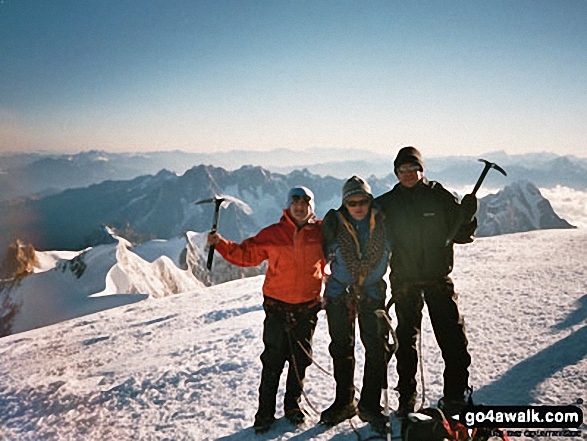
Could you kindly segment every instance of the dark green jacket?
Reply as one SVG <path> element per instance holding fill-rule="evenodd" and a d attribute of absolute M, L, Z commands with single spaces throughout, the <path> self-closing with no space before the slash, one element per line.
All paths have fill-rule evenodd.
<path fill-rule="evenodd" d="M 392 254 L 390 263 L 392 283 L 401 282 L 425 282 L 436 281 L 447 278 L 453 268 L 454 255 L 453 250 L 453 241 L 457 243 L 467 243 L 472 241 L 472 237 L 477 225 L 476 217 L 466 219 L 456 198 L 438 183 L 424 178 L 414 188 L 407 188 L 398 183 L 392 190 L 380 196 L 376 200 L 385 215 L 386 234 L 392 245 Z M 451 233 L 458 229 L 454 240 L 450 240 Z"/>

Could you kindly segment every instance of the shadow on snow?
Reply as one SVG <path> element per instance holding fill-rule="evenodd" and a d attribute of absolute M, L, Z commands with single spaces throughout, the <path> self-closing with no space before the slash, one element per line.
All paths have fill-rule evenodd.
<path fill-rule="evenodd" d="M 541 383 L 566 367 L 580 362 L 587 354 L 587 326 L 583 326 L 573 333 L 514 366 L 500 378 L 492 383 L 481 388 L 475 392 L 476 401 L 487 404 L 504 405 L 526 405 L 534 402 L 533 392 Z M 571 403 L 560 403 L 561 405 Z"/>
<path fill-rule="evenodd" d="M 587 320 L 587 294 L 584 295 L 575 302 L 579 307 L 573 312 L 563 321 L 552 327 L 554 328 L 552 329 L 561 330 L 567 329 L 584 321 Z"/>

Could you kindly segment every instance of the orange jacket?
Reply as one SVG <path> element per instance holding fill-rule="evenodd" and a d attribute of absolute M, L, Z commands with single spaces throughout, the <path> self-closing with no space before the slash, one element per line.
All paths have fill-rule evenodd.
<path fill-rule="evenodd" d="M 228 262 L 240 266 L 256 266 L 268 259 L 268 267 L 263 287 L 263 294 L 268 297 L 291 304 L 297 304 L 320 299 L 323 269 L 325 264 L 322 248 L 323 238 L 321 228 L 321 221 L 311 220 L 299 230 L 285 209 L 284 213 L 279 222 L 263 229 L 255 236 L 246 240 L 239 244 L 222 238 L 217 244 L 216 249 Z"/>

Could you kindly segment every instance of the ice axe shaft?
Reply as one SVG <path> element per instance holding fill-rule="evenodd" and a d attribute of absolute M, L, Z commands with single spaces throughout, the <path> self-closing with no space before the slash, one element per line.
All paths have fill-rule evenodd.
<path fill-rule="evenodd" d="M 397 337 L 392 325 L 391 318 L 388 312 L 388 308 L 384 309 L 379 309 L 375 311 L 375 315 L 380 319 L 379 326 L 383 326 L 391 334 L 393 341 L 392 353 L 390 359 L 397 352 L 398 346 L 398 342 Z M 387 366 L 386 364 L 385 379 L 383 382 L 382 392 L 384 403 L 384 411 L 387 418 L 386 425 L 386 437 L 387 441 L 391 441 L 391 419 L 390 421 L 391 414 L 389 404 L 389 399 L 387 381 Z"/>
<path fill-rule="evenodd" d="M 215 197 L 210 199 L 202 200 L 195 203 L 198 204 L 208 203 L 215 202 L 215 208 L 212 227 L 209 233 L 216 233 L 218 225 L 219 215 L 220 206 L 221 206 L 225 199 L 226 198 L 219 198 Z M 211 244 L 209 248 L 207 262 L 206 266 L 208 270 L 211 270 L 214 255 L 215 245 Z"/>

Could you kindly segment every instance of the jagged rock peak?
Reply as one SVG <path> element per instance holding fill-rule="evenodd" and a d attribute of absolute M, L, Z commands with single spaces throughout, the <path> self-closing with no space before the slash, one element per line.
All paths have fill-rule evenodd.
<path fill-rule="evenodd" d="M 15 242 L 10 244 L 5 257 L 0 268 L 0 278 L 5 279 L 19 279 L 33 272 L 35 265 L 38 265 L 38 260 L 35 249 L 32 245 L 23 243 L 19 238 Z"/>
<path fill-rule="evenodd" d="M 543 197 L 538 188 L 527 180 L 519 180 L 506 187 L 496 194 L 489 195 L 481 200 L 478 216 L 481 222 L 477 231 L 477 236 L 487 236 L 544 229 L 575 228 L 555 213 L 549 201 Z"/>

